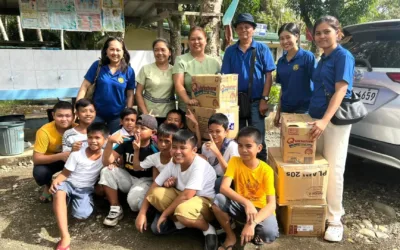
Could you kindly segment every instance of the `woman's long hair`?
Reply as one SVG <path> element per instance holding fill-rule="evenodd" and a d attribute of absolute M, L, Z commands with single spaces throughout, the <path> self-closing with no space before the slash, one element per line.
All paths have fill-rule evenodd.
<path fill-rule="evenodd" d="M 121 60 L 119 70 L 122 72 L 126 72 L 127 69 L 130 63 L 130 55 L 128 51 L 122 38 L 116 37 L 109 37 L 104 44 L 102 49 L 101 52 L 101 61 L 102 65 L 106 65 L 110 64 L 110 60 L 107 56 L 107 50 L 111 41 L 117 41 L 121 43 L 122 45 L 123 53 L 123 57 Z"/>

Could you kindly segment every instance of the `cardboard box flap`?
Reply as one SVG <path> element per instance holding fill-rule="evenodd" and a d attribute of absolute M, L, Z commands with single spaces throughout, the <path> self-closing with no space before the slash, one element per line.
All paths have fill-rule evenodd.
<path fill-rule="evenodd" d="M 311 166 L 315 167 L 315 165 L 320 165 L 324 166 L 328 165 L 328 161 L 321 155 L 317 153 L 315 156 L 315 160 L 313 164 L 305 164 L 291 163 L 287 163 L 283 161 L 282 154 L 280 148 L 276 147 L 271 147 L 267 149 L 269 150 L 268 156 L 272 156 L 273 158 L 277 163 L 278 164 L 283 167 L 298 167 L 302 168 Z"/>
<path fill-rule="evenodd" d="M 307 114 L 286 114 L 282 115 L 282 123 L 285 123 L 291 125 L 291 124 L 295 125 L 298 123 L 303 123 L 303 124 L 308 122 L 312 122 L 314 120 Z"/>

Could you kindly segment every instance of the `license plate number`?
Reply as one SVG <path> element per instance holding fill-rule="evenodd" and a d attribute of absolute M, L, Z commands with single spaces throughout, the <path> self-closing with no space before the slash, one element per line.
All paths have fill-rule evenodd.
<path fill-rule="evenodd" d="M 368 104 L 373 105 L 375 102 L 376 101 L 379 90 L 375 89 L 361 88 L 355 87 L 354 86 L 353 91 L 359 95 L 361 99 L 364 104 Z"/>

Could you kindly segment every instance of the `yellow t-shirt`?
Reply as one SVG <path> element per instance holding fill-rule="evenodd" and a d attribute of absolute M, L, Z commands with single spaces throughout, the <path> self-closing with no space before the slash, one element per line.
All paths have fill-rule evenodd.
<path fill-rule="evenodd" d="M 49 155 L 54 154 L 62 152 L 62 135 L 57 131 L 56 126 L 54 121 L 51 122 L 44 125 L 38 130 L 36 134 L 36 138 L 34 146 L 34 151 L 40 153 L 44 153 L 42 154 Z"/>
<path fill-rule="evenodd" d="M 255 207 L 260 208 L 264 208 L 267 204 L 267 196 L 275 195 L 274 180 L 274 173 L 271 167 L 267 163 L 260 161 L 259 165 L 253 171 L 245 165 L 240 157 L 231 157 L 228 163 L 228 166 L 224 176 L 230 177 L 234 181 L 235 191 L 242 196 L 247 199 L 251 201 Z"/>

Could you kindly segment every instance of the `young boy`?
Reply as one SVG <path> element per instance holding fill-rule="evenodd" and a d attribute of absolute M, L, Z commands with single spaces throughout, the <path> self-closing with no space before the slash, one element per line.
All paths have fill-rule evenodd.
<path fill-rule="evenodd" d="M 76 114 L 79 120 L 79 125 L 66 131 L 63 136 L 62 142 L 63 152 L 71 152 L 74 145 L 78 150 L 82 147 L 87 147 L 87 130 L 88 126 L 92 123 L 96 116 L 96 111 L 93 103 L 91 100 L 83 98 L 76 102 L 75 106 Z"/>
<path fill-rule="evenodd" d="M 52 176 L 63 169 L 64 165 L 68 158 L 70 152 L 62 152 L 62 137 L 65 131 L 71 128 L 74 120 L 73 107 L 70 102 L 60 101 L 53 106 L 53 115 L 54 121 L 53 121 L 42 126 L 36 133 L 36 140 L 34 145 L 33 160 L 34 165 L 33 172 L 33 177 L 39 186 L 45 186 L 40 197 L 40 202 L 48 202 L 52 200 L 52 196 L 49 192 L 49 188 L 52 181 Z"/>
<path fill-rule="evenodd" d="M 201 151 L 208 161 L 214 168 L 217 175 L 217 179 L 215 185 L 215 189 L 216 193 L 220 193 L 220 186 L 227 167 L 229 159 L 234 156 L 239 156 L 237 143 L 234 140 L 226 138 L 228 133 L 229 120 L 224 114 L 220 113 L 216 113 L 209 118 L 208 125 L 208 130 L 210 138 L 210 141 L 204 143 Z"/>
<path fill-rule="evenodd" d="M 130 136 L 134 135 L 134 130 L 136 125 L 137 117 L 138 114 L 136 110 L 132 108 L 126 108 L 121 112 L 120 117 L 120 122 L 122 126 L 122 128 L 114 133 L 114 134 L 119 133 L 124 136 Z"/>
<path fill-rule="evenodd" d="M 238 149 L 240 157 L 231 157 L 221 185 L 220 193 L 216 195 L 212 208 L 215 215 L 221 226 L 226 231 L 226 238 L 224 244 L 218 249 L 232 249 L 236 242 L 236 236 L 230 226 L 230 218 L 244 225 L 241 235 L 241 245 L 251 241 L 257 245 L 274 241 L 279 235 L 277 222 L 275 214 L 276 203 L 275 199 L 274 178 L 273 170 L 264 162 L 256 158 L 257 153 L 261 152 L 263 139 L 260 132 L 254 127 L 245 127 L 239 131 L 237 138 L 238 142 Z M 235 189 L 230 188 L 233 180 L 235 183 Z"/>
<path fill-rule="evenodd" d="M 167 113 L 167 117 L 166 118 L 165 123 L 171 124 L 171 123 L 176 125 L 177 127 L 181 129 L 186 128 L 185 125 L 186 118 L 190 120 L 194 125 L 196 130 L 195 132 L 197 139 L 197 144 L 196 146 L 199 150 L 201 147 L 201 135 L 199 125 L 197 120 L 193 113 L 188 108 L 188 114 L 185 115 L 182 111 L 177 109 L 173 109 Z"/>
<path fill-rule="evenodd" d="M 213 250 L 217 248 L 217 236 L 214 227 L 208 223 L 214 218 L 211 209 L 212 200 L 215 196 L 214 187 L 216 176 L 214 169 L 206 161 L 196 154 L 197 148 L 196 149 L 197 139 L 189 130 L 181 130 L 173 135 L 171 154 L 173 159 L 158 176 L 152 185 L 147 197 L 144 201 L 140 212 L 142 220 L 138 225 L 141 232 L 147 227 L 146 217 L 141 215 L 145 214 L 150 204 L 154 206 L 159 212 L 154 219 L 151 225 L 152 232 L 157 235 L 170 233 L 176 230 L 186 227 L 200 229 L 205 236 L 206 249 L 211 249 Z M 171 176 L 175 179 L 166 187 L 162 187 Z"/>
<path fill-rule="evenodd" d="M 112 163 L 120 156 L 123 160 L 123 167 L 117 167 L 105 168 L 101 171 L 99 184 L 103 185 L 103 189 L 110 204 L 110 212 L 102 223 L 108 226 L 115 226 L 123 217 L 123 211 L 118 199 L 118 189 L 123 192 L 128 194 L 127 201 L 132 211 L 136 212 L 140 209 L 139 204 L 143 199 L 147 192 L 152 182 L 152 170 L 148 169 L 141 171 L 135 171 L 133 167 L 134 149 L 133 145 L 134 141 L 134 137 L 127 137 L 118 133 L 109 138 L 104 151 L 103 160 L 103 165 L 108 166 Z M 138 119 L 137 124 L 135 129 L 137 133 L 136 137 L 140 137 L 140 153 L 139 160 L 142 161 L 148 156 L 158 152 L 158 150 L 151 140 L 152 135 L 156 134 L 157 122 L 153 116 L 143 114 Z M 119 146 L 113 150 L 113 143 L 119 144 Z"/>
<path fill-rule="evenodd" d="M 56 216 L 58 226 L 60 231 L 61 239 L 58 243 L 56 249 L 69 249 L 71 239 L 68 231 L 67 212 L 67 207 L 68 203 L 72 203 L 72 216 L 78 219 L 85 219 L 89 217 L 93 211 L 92 195 L 94 190 L 94 186 L 97 180 L 102 167 L 102 148 L 109 133 L 108 129 L 103 123 L 92 123 L 87 129 L 88 143 L 88 147 L 83 147 L 78 151 L 72 152 L 66 163 L 64 168 L 52 183 L 50 190 L 54 195 L 53 209 Z"/>

